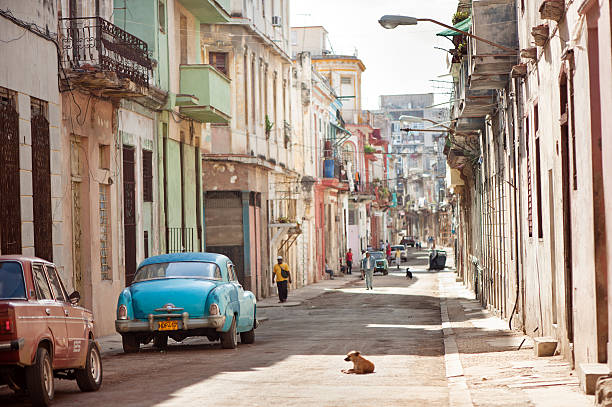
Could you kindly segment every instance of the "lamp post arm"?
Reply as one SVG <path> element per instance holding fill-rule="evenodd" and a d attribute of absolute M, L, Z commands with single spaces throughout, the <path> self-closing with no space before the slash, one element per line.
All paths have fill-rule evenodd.
<path fill-rule="evenodd" d="M 435 24 L 439 25 L 475 39 L 481 41 L 490 45 L 501 49 L 508 52 L 517 54 L 517 50 L 495 43 L 470 33 L 445 24 L 433 19 L 425 18 L 418 18 L 417 21 L 424 21 L 431 22 Z"/>

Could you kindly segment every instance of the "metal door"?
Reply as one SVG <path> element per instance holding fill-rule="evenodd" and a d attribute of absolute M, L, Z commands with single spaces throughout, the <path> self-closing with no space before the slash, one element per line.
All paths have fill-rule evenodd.
<path fill-rule="evenodd" d="M 19 149 L 19 122 L 18 115 L 15 105 L 15 98 L 10 95 L 4 95 L 0 93 L 0 128 L 0 164 L 3 168 L 0 172 L 0 254 L 21 254 L 21 230 L 20 197 Z"/>
<path fill-rule="evenodd" d="M 133 280 L 137 265 L 136 254 L 136 237 L 135 178 L 135 151 L 133 147 L 123 145 L 123 181 L 124 203 L 124 249 L 125 271 L 125 282 L 126 286 L 130 285 Z"/>

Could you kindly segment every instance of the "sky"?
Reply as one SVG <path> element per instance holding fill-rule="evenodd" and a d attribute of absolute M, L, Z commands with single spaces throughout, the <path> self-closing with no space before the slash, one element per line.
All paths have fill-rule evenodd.
<path fill-rule="evenodd" d="M 363 109 L 379 109 L 379 95 L 392 94 L 441 92 L 436 97 L 437 103 L 449 100 L 448 89 L 450 76 L 442 76 L 448 74 L 447 57 L 448 53 L 433 47 L 452 48 L 452 43 L 447 39 L 434 35 L 445 28 L 428 22 L 421 22 L 415 26 L 400 26 L 391 30 L 385 29 L 378 24 L 378 19 L 384 14 L 396 14 L 422 18 L 431 18 L 450 25 L 458 4 L 456 0 L 291 0 L 291 26 L 325 26 L 334 53 L 353 55 L 356 48 L 358 57 L 364 62 L 366 69 L 362 76 Z"/>

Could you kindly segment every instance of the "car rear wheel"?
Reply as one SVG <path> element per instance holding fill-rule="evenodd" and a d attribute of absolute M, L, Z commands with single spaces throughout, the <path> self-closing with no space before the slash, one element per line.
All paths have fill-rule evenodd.
<path fill-rule="evenodd" d="M 255 321 L 254 324 L 251 330 L 250 331 L 242 332 L 240 334 L 241 343 L 244 344 L 253 344 L 255 341 Z"/>
<path fill-rule="evenodd" d="M 85 367 L 82 369 L 77 369 L 75 373 L 77 384 L 79 388 L 82 392 L 88 392 L 97 391 L 101 386 L 103 374 L 101 358 L 98 347 L 90 339 L 88 349 L 86 363 Z"/>
<path fill-rule="evenodd" d="M 235 349 L 237 346 L 236 320 L 234 315 L 231 325 L 227 332 L 221 332 L 220 336 L 222 348 L 229 349 Z"/>
<path fill-rule="evenodd" d="M 163 349 L 167 348 L 168 344 L 168 336 L 163 334 L 159 334 L 154 337 L 153 342 L 154 347 L 158 349 Z"/>
<path fill-rule="evenodd" d="M 54 382 L 52 364 L 51 358 L 47 349 L 43 347 L 39 347 L 36 353 L 36 359 L 33 365 L 26 367 L 26 380 L 28 389 L 33 406 L 48 406 L 54 397 Z"/>
<path fill-rule="evenodd" d="M 134 353 L 139 351 L 140 347 L 140 343 L 138 339 L 135 335 L 131 334 L 123 334 L 122 337 L 122 343 L 123 349 L 125 353 Z"/>

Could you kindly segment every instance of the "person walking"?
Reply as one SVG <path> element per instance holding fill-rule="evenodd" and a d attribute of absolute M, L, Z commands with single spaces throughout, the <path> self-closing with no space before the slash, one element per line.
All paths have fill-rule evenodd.
<path fill-rule="evenodd" d="M 351 248 L 349 248 L 347 253 L 346 254 L 347 272 L 347 274 L 352 274 L 352 268 L 353 254 Z"/>
<path fill-rule="evenodd" d="M 369 290 L 373 289 L 372 281 L 373 279 L 373 275 L 374 261 L 369 252 L 366 252 L 366 256 L 363 260 L 362 269 L 365 276 L 366 285 L 366 289 Z"/>
<path fill-rule="evenodd" d="M 279 303 L 283 303 L 287 301 L 288 293 L 288 283 L 290 284 L 292 282 L 291 275 L 289 271 L 289 267 L 283 260 L 282 256 L 277 256 L 277 264 L 275 264 L 273 270 L 272 282 L 274 285 L 275 279 L 277 284 L 279 299 Z"/>
<path fill-rule="evenodd" d="M 385 254 L 386 252 L 387 261 L 390 262 L 391 260 L 391 255 L 392 251 L 391 247 L 388 243 L 386 245 L 386 249 Z"/>
<path fill-rule="evenodd" d="M 400 268 L 401 258 L 401 251 L 398 247 L 395 252 L 395 259 L 397 267 L 398 270 Z"/>

